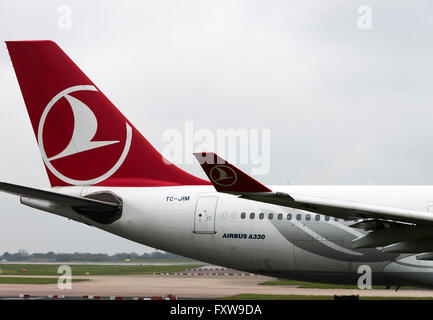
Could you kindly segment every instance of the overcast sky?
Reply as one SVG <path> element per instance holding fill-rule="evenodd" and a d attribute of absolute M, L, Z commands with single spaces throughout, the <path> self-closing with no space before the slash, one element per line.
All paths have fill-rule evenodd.
<path fill-rule="evenodd" d="M 251 1 L 76 1 L 17 1 L 1 0 L 0 5 L 0 40 L 50 39 L 55 40 L 157 149 L 162 150 L 167 143 L 161 139 L 165 129 L 177 129 L 183 132 L 186 121 L 193 120 L 195 129 L 270 129 L 270 173 L 255 177 L 266 184 L 427 184 L 433 184 L 433 1 L 346 1 Z M 90 227 L 20 205 L 17 197 L 0 194 L 2 206 L 0 221 L 0 252 L 24 249 L 30 252 L 113 252 L 134 251 L 141 253 L 152 249 Z M 3 42 L 0 47 L 0 139 L 2 154 L 0 158 L 0 180 L 35 187 L 49 187 L 48 181 L 20 91 L 6 48 Z M 371 9 L 371 29 L 359 29 L 359 5 L 368 5 Z M 205 178 L 198 164 L 180 164 L 185 170 Z M 64 26 L 64 4 L 71 10 L 70 29 Z M 240 166 L 249 173 L 250 164 Z"/>

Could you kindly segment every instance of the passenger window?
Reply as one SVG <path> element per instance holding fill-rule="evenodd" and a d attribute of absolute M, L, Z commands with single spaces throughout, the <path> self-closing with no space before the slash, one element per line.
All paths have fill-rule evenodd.
<path fill-rule="evenodd" d="M 270 221 L 271 220 L 273 219 L 273 213 L 269 213 L 268 217 Z"/>
<path fill-rule="evenodd" d="M 255 213 L 251 212 L 253 213 L 250 213 L 250 219 L 254 219 L 255 217 Z"/>
<path fill-rule="evenodd" d="M 283 216 L 284 215 L 280 213 L 279 215 L 278 213 L 278 220 L 282 220 Z"/>
<path fill-rule="evenodd" d="M 241 214 L 241 219 L 245 219 L 246 215 L 245 211 L 244 213 L 243 211 Z"/>
<path fill-rule="evenodd" d="M 301 220 L 301 214 L 297 214 L 296 217 L 296 218 L 298 221 Z"/>
<path fill-rule="evenodd" d="M 310 214 L 306 214 L 306 220 L 309 221 L 311 220 L 311 215 Z"/>
<path fill-rule="evenodd" d="M 329 221 L 330 219 L 330 217 L 329 216 L 325 216 L 325 221 Z"/>
<path fill-rule="evenodd" d="M 288 214 L 287 215 L 287 220 L 291 220 L 292 218 L 292 214 L 290 213 Z"/>
<path fill-rule="evenodd" d="M 315 218 L 316 221 L 320 221 L 320 215 L 316 215 Z"/>
<path fill-rule="evenodd" d="M 264 213 L 260 213 L 259 215 L 259 219 L 261 219 L 261 221 L 264 217 Z"/>

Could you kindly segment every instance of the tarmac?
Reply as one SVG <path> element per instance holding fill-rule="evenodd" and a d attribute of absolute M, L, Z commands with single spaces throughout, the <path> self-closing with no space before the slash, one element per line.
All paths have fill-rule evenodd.
<path fill-rule="evenodd" d="M 72 297 L 94 296 L 101 297 L 146 297 L 174 295 L 178 298 L 193 299 L 208 299 L 219 298 L 248 293 L 259 294 L 286 295 L 349 295 L 395 297 L 433 297 L 433 290 L 412 289 L 388 290 L 324 289 L 318 289 L 300 288 L 296 286 L 278 285 L 258 285 L 264 281 L 276 280 L 273 278 L 254 275 L 243 276 L 215 275 L 208 275 L 204 274 L 199 276 L 191 275 L 180 275 L 100 276 L 82 276 L 76 277 L 89 279 L 91 281 L 73 282 L 71 289 L 59 289 L 57 284 L 40 285 L 14 284 L 0 284 L 0 297 L 8 299 L 25 295 L 32 297 L 46 297 L 54 295 Z"/>

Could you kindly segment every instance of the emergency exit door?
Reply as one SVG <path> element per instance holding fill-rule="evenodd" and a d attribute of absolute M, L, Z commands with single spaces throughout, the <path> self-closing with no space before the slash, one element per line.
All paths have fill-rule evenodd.
<path fill-rule="evenodd" d="M 194 233 L 211 234 L 216 233 L 215 226 L 216 209 L 218 197 L 214 196 L 200 196 L 197 200 L 194 218 Z"/>

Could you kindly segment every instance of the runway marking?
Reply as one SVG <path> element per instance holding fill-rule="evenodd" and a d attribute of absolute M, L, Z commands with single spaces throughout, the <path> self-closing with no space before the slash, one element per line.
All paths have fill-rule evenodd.
<path fill-rule="evenodd" d="M 255 276 L 255 274 L 251 273 L 153 273 L 153 275 L 158 276 Z"/>

